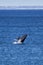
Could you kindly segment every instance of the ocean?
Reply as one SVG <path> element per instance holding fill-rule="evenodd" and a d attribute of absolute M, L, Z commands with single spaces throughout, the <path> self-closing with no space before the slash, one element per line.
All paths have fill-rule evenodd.
<path fill-rule="evenodd" d="M 43 65 L 43 10 L 0 10 L 0 65 Z M 21 45 L 17 44 L 17 45 L 13 44 L 15 38 L 16 38 L 23 35 L 26 34 L 28 35 L 26 39 L 23 44 L 19 44 Z"/>

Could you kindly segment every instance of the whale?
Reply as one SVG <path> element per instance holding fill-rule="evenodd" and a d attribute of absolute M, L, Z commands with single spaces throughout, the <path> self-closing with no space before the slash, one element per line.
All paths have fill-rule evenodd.
<path fill-rule="evenodd" d="M 25 40 L 27 36 L 27 34 L 26 34 L 22 35 L 22 36 L 15 39 L 14 40 L 13 44 L 22 44 Z"/>

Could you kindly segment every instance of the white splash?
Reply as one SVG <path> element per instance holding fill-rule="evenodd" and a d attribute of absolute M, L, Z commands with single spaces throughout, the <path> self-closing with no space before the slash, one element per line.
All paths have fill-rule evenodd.
<path fill-rule="evenodd" d="M 21 44 L 21 42 L 22 44 L 21 39 L 20 40 L 14 39 L 13 45 L 14 44 Z"/>

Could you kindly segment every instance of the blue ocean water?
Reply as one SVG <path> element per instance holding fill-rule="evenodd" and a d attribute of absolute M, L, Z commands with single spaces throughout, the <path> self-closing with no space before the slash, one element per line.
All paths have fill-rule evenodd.
<path fill-rule="evenodd" d="M 43 10 L 0 10 L 0 65 L 43 65 Z M 22 45 L 14 45 L 13 43 L 14 39 L 18 37 L 23 35 L 24 34 L 28 34 L 27 38 L 26 39 Z"/>

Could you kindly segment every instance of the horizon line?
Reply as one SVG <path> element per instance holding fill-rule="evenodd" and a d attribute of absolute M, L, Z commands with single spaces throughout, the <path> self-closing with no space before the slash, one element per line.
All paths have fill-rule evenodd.
<path fill-rule="evenodd" d="M 43 6 L 0 6 L 0 9 L 43 9 Z"/>

